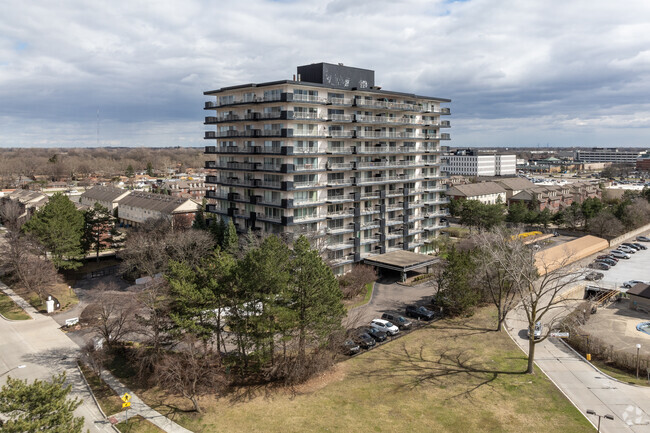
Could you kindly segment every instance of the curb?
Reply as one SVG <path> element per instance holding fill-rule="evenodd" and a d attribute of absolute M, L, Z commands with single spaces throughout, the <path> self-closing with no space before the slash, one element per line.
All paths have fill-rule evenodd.
<path fill-rule="evenodd" d="M 372 284 L 371 295 L 370 299 L 365 303 L 354 307 L 349 310 L 348 309 L 348 313 L 357 309 L 360 308 L 367 306 L 371 304 L 374 298 L 376 290 L 376 282 L 373 282 Z"/>
<path fill-rule="evenodd" d="M 564 391 L 559 386 L 546 372 L 543 368 L 541 368 L 534 360 L 534 363 L 539 369 L 554 385 L 562 394 L 579 412 L 595 429 L 597 425 L 590 419 L 586 415 Z M 503 326 L 506 332 L 516 346 L 527 356 L 528 355 L 524 350 L 517 342 L 511 334 L 508 326 Z"/>
<path fill-rule="evenodd" d="M 607 378 L 614 381 L 619 383 L 636 387 L 642 389 L 646 389 L 650 388 L 650 387 L 637 384 L 620 380 L 609 375 L 600 370 L 599 368 L 589 361 L 572 347 L 566 342 L 562 339 L 559 340 L 563 345 L 569 349 L 576 355 L 584 362 L 586 363 L 597 372 Z"/>
<path fill-rule="evenodd" d="M 104 419 L 108 419 L 106 415 L 101 407 L 92 390 L 79 365 L 79 361 L 77 361 L 76 364 L 77 369 L 83 381 L 92 397 L 92 398 L 100 412 L 104 418 Z M 117 433 L 121 433 L 119 429 L 112 424 L 111 425 L 113 429 L 113 430 L 117 432 Z"/>

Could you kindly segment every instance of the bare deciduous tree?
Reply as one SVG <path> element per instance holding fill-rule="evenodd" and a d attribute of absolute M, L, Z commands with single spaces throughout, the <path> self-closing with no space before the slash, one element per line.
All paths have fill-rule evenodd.
<path fill-rule="evenodd" d="M 178 394 L 191 401 L 195 412 L 202 412 L 198 399 L 201 395 L 210 394 L 218 394 L 226 388 L 227 383 L 219 355 L 212 352 L 204 353 L 199 347 L 198 341 L 188 338 L 183 344 L 184 350 L 177 353 L 166 353 L 156 365 L 156 377 L 159 384 L 166 388 L 171 392 Z"/>
<path fill-rule="evenodd" d="M 125 336 L 134 330 L 135 320 L 135 314 L 138 307 L 133 294 L 113 291 L 107 291 L 101 293 L 96 297 L 95 301 L 86 307 L 82 313 L 81 318 L 82 322 L 90 326 L 95 332 L 101 336 L 109 347 L 113 347 L 117 343 L 123 340 Z"/>
<path fill-rule="evenodd" d="M 507 315 L 515 306 L 518 300 L 518 293 L 505 268 L 515 250 L 526 248 L 519 239 L 512 239 L 512 232 L 500 225 L 489 232 L 483 232 L 477 236 L 479 250 L 478 261 L 478 271 L 483 276 L 482 285 L 485 297 L 491 301 L 497 309 L 497 331 L 501 331 L 503 323 Z"/>
<path fill-rule="evenodd" d="M 581 268 L 569 266 L 571 254 L 568 250 L 557 259 L 548 254 L 535 254 L 534 250 L 506 233 L 502 233 L 499 240 L 494 242 L 502 247 L 486 248 L 488 254 L 491 254 L 494 269 L 499 271 L 516 292 L 520 303 L 518 308 L 522 310 L 527 322 L 529 347 L 527 373 L 533 373 L 535 350 L 536 345 L 548 337 L 553 326 L 554 320 L 553 313 L 565 308 L 570 298 L 566 297 L 563 293 L 576 283 L 583 279 L 584 272 Z M 540 335 L 535 336 L 535 329 L 536 323 L 549 318 Z"/>

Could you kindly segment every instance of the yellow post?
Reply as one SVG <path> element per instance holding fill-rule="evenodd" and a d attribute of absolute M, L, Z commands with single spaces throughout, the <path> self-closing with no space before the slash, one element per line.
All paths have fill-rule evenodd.
<path fill-rule="evenodd" d="M 591 361 L 591 354 L 587 353 L 586 356 L 587 361 Z"/>

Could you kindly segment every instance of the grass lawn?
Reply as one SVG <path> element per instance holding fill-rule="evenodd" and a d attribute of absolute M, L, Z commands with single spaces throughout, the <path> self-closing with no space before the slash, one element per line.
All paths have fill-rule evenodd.
<path fill-rule="evenodd" d="M 55 311 L 59 312 L 64 311 L 77 304 L 79 301 L 75 293 L 70 289 L 66 283 L 59 283 L 53 286 L 49 294 L 53 295 L 58 300 L 61 305 L 61 309 Z M 18 288 L 13 289 L 30 303 L 35 308 L 41 312 L 46 312 L 46 307 L 36 293 L 32 292 L 26 293 L 24 289 Z"/>
<path fill-rule="evenodd" d="M 0 291 L 0 314 L 6 318 L 13 320 L 27 320 L 31 317 L 20 307 L 7 295 L 3 292 Z"/>
<path fill-rule="evenodd" d="M 364 295 L 363 293 L 363 298 L 349 308 L 353 308 L 361 306 L 367 304 L 370 300 L 371 299 L 374 285 L 374 283 L 367 283 L 365 286 Z"/>
<path fill-rule="evenodd" d="M 189 412 L 189 401 L 167 395 L 156 389 L 134 391 L 150 405 L 192 431 L 267 432 L 399 431 L 410 432 L 568 432 L 577 433 L 595 431 L 588 422 L 541 372 L 525 376 L 526 358 L 506 334 L 492 331 L 495 324 L 493 309 L 483 308 L 472 318 L 441 321 L 337 365 L 333 370 L 295 389 L 259 388 L 243 390 L 222 398 L 206 397 L 200 400 L 205 413 L 200 415 Z"/>
<path fill-rule="evenodd" d="M 617 368 L 611 365 L 599 360 L 594 359 L 592 362 L 595 366 L 608 375 L 612 377 L 621 381 L 633 384 L 645 386 L 650 386 L 647 377 L 647 373 L 644 367 L 639 370 L 640 375 L 638 380 L 635 374 L 631 374 L 626 371 Z"/>
<path fill-rule="evenodd" d="M 80 363 L 80 367 L 95 396 L 106 416 L 110 416 L 119 412 L 122 412 L 122 402 L 119 396 L 106 384 L 89 368 L 82 363 Z"/>
<path fill-rule="evenodd" d="M 154 433 L 165 432 L 152 423 L 138 415 L 129 419 L 128 423 L 122 422 L 117 424 L 117 428 L 123 433 Z"/>

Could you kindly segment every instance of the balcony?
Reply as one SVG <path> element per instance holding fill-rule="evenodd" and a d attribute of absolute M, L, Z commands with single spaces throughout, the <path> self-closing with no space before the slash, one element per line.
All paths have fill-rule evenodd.
<path fill-rule="evenodd" d="M 321 184 L 317 181 L 306 181 L 304 182 L 294 182 L 293 186 L 297 189 L 306 188 L 315 188 L 321 186 Z"/>
<path fill-rule="evenodd" d="M 299 165 L 295 165 L 294 168 L 295 171 L 309 171 L 318 170 L 318 165 L 316 164 L 303 164 Z"/>
<path fill-rule="evenodd" d="M 379 228 L 380 226 L 380 224 L 378 220 L 372 220 L 374 221 L 362 222 L 360 225 L 361 229 L 365 230 L 368 229 L 375 228 Z"/>
<path fill-rule="evenodd" d="M 314 214 L 310 214 L 297 216 L 294 215 L 293 219 L 294 223 L 303 223 L 324 219 L 325 217 L 320 215 L 317 213 L 312 213 Z"/>
<path fill-rule="evenodd" d="M 354 248 L 354 243 L 352 242 L 342 242 L 340 243 L 334 243 L 326 246 L 326 249 L 332 251 L 338 251 L 347 249 L 352 248 Z"/>
<path fill-rule="evenodd" d="M 349 98 L 348 98 L 329 97 L 331 98 L 327 98 L 327 103 L 332 105 L 345 106 L 352 106 L 353 102 L 353 99 Z"/>
<path fill-rule="evenodd" d="M 348 224 L 348 226 L 334 227 L 329 228 L 331 227 L 326 228 L 326 233 L 332 235 L 348 233 L 354 232 L 354 228 L 352 224 Z"/>
<path fill-rule="evenodd" d="M 256 219 L 267 221 L 278 222 L 278 223 L 282 221 L 282 215 L 264 214 L 266 213 L 257 212 L 256 215 Z"/>
<path fill-rule="evenodd" d="M 399 217 L 401 218 L 397 218 L 387 219 L 386 221 L 386 225 L 388 226 L 399 225 L 403 224 L 403 218 Z"/>
<path fill-rule="evenodd" d="M 327 103 L 327 99 L 313 95 L 295 94 L 294 92 L 293 97 L 293 102 L 297 102 L 316 103 L 323 104 Z"/>
<path fill-rule="evenodd" d="M 327 133 L 328 136 L 334 138 L 353 138 L 355 135 L 355 131 L 349 130 L 348 131 L 344 130 L 329 130 Z"/>
<path fill-rule="evenodd" d="M 330 114 L 327 118 L 327 120 L 334 122 L 352 122 L 353 120 L 353 115 L 349 114 Z"/>
<path fill-rule="evenodd" d="M 352 154 L 354 149 L 353 147 L 341 146 L 328 146 L 326 150 L 326 153 L 335 154 Z"/>
<path fill-rule="evenodd" d="M 329 170 L 352 170 L 354 167 L 354 163 L 351 162 L 347 163 L 332 163 L 328 162 L 326 163 L 321 165 L 322 168 Z"/>
<path fill-rule="evenodd" d="M 318 113 L 306 112 L 295 112 L 294 110 L 293 118 L 296 120 L 324 120 L 322 116 L 321 117 Z"/>
<path fill-rule="evenodd" d="M 350 254 L 339 258 L 330 258 L 326 261 L 331 265 L 329 266 L 339 266 L 351 263 L 355 262 L 354 261 L 354 254 Z"/>
<path fill-rule="evenodd" d="M 313 146 L 311 147 L 294 147 L 293 150 L 294 154 L 307 154 L 324 153 L 317 146 Z"/>
<path fill-rule="evenodd" d="M 339 203 L 344 202 L 353 201 L 353 198 L 349 195 L 344 194 L 341 194 L 337 195 L 328 195 L 325 201 L 329 203 Z"/>
<path fill-rule="evenodd" d="M 344 209 L 346 210 L 328 212 L 327 214 L 327 218 L 330 219 L 334 219 L 352 217 L 354 216 L 354 212 L 353 209 Z"/>

